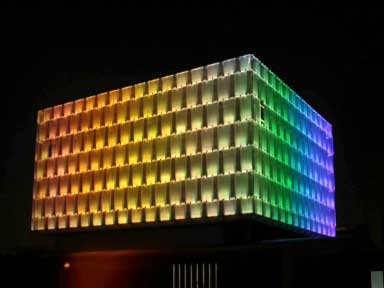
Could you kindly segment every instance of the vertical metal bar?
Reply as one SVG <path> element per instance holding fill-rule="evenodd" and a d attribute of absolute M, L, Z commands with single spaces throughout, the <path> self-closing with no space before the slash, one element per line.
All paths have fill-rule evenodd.
<path fill-rule="evenodd" d="M 190 288 L 193 288 L 193 264 L 190 264 Z"/>
<path fill-rule="evenodd" d="M 176 276 L 175 265 L 174 263 L 172 268 L 173 276 L 173 288 L 176 288 Z"/>
<path fill-rule="evenodd" d="M 185 263 L 184 266 L 184 288 L 187 288 L 187 268 Z"/>
<path fill-rule="evenodd" d="M 181 264 L 178 264 L 178 288 L 181 288 Z"/>
<path fill-rule="evenodd" d="M 202 266 L 202 283 L 204 288 L 205 288 L 205 263 L 203 263 Z"/>
<path fill-rule="evenodd" d="M 199 265 L 197 262 L 196 267 L 196 288 L 198 288 L 199 276 L 199 266 L 197 265 Z"/>
<path fill-rule="evenodd" d="M 219 287 L 218 286 L 218 267 L 216 262 L 215 264 L 215 288 Z"/>
<path fill-rule="evenodd" d="M 211 263 L 209 263 L 208 266 L 208 287 L 211 288 Z"/>

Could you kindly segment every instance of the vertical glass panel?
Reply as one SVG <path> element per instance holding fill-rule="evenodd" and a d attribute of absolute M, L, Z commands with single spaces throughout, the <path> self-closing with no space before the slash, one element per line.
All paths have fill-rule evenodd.
<path fill-rule="evenodd" d="M 139 118 L 140 114 L 140 99 L 136 99 L 129 101 L 129 112 L 130 120 L 137 120 Z"/>
<path fill-rule="evenodd" d="M 217 177 L 217 189 L 218 199 L 221 200 L 227 200 L 230 198 L 231 194 L 231 176 L 229 175 L 221 175 Z"/>
<path fill-rule="evenodd" d="M 235 96 L 247 95 L 247 72 L 242 72 L 234 75 L 234 90 Z"/>
<path fill-rule="evenodd" d="M 102 212 L 94 212 L 92 215 L 92 225 L 95 226 L 101 226 L 103 223 L 103 216 Z"/>
<path fill-rule="evenodd" d="M 55 158 L 51 159 L 53 158 L 49 159 L 47 159 L 47 163 L 46 174 L 47 177 L 51 177 L 56 174 L 56 160 Z M 42 163 L 41 161 L 40 163 Z"/>
<path fill-rule="evenodd" d="M 175 221 L 176 220 L 182 220 L 186 218 L 186 205 L 184 204 L 180 204 L 182 205 L 178 205 L 174 207 L 175 214 L 174 212 Z"/>
<path fill-rule="evenodd" d="M 168 75 L 170 76 L 166 76 L 161 78 L 162 86 L 162 91 L 167 91 L 172 89 L 174 85 L 173 84 L 174 78 L 173 80 L 174 76 L 172 75 Z"/>
<path fill-rule="evenodd" d="M 111 106 L 106 106 L 104 109 L 104 124 L 107 126 L 112 125 L 114 123 L 115 109 L 115 105 Z"/>
<path fill-rule="evenodd" d="M 117 121 L 118 123 L 122 123 L 126 121 L 127 119 L 127 112 L 128 106 L 127 108 L 128 102 L 121 102 L 116 105 L 116 109 Z"/>
<path fill-rule="evenodd" d="M 116 177 L 117 175 L 117 168 L 113 167 L 115 168 L 111 168 L 106 171 L 106 188 L 109 189 L 113 189 L 117 187 L 116 183 L 117 179 Z"/>
<path fill-rule="evenodd" d="M 102 151 L 103 163 L 103 167 L 106 168 L 111 167 L 113 164 L 113 148 L 104 148 Z"/>
<path fill-rule="evenodd" d="M 186 131 L 187 127 L 187 110 L 182 110 L 184 111 L 180 111 L 176 112 L 176 133 L 181 133 Z"/>
<path fill-rule="evenodd" d="M 41 161 L 37 163 L 37 173 L 36 177 L 39 179 L 43 178 L 44 176 L 45 178 L 46 172 L 46 161 Z"/>
<path fill-rule="evenodd" d="M 151 185 L 149 186 L 142 186 L 140 190 L 141 190 L 141 206 L 142 208 L 151 207 L 152 205 L 152 194 L 153 186 Z"/>
<path fill-rule="evenodd" d="M 160 207 L 159 210 L 159 215 L 160 221 L 167 221 L 171 220 L 171 210 L 172 210 L 170 206 L 165 206 L 167 207 Z"/>
<path fill-rule="evenodd" d="M 64 214 L 64 209 L 65 197 L 56 197 L 55 200 L 55 215 L 60 216 Z"/>
<path fill-rule="evenodd" d="M 96 98 L 95 96 L 91 96 L 86 98 L 85 99 L 85 110 L 88 111 L 89 111 L 95 108 L 96 106 Z"/>
<path fill-rule="evenodd" d="M 76 209 L 76 195 L 67 195 L 66 198 L 66 214 L 68 215 L 74 214 Z"/>
<path fill-rule="evenodd" d="M 117 144 L 118 136 L 118 130 L 119 126 L 118 125 L 115 125 L 108 127 L 108 145 L 111 146 L 115 146 Z"/>
<path fill-rule="evenodd" d="M 84 152 L 86 153 L 80 153 L 79 156 L 79 170 L 80 172 L 84 172 L 88 170 L 89 164 L 89 156 L 88 152 Z"/>
<path fill-rule="evenodd" d="M 132 187 L 127 189 L 127 208 L 130 209 L 136 209 L 138 206 L 138 199 L 139 191 L 140 187 Z"/>
<path fill-rule="evenodd" d="M 97 103 L 97 107 L 102 107 L 106 105 L 107 93 L 108 92 L 103 92 L 105 93 L 101 93 L 96 95 Z"/>
<path fill-rule="evenodd" d="M 75 101 L 74 104 L 74 111 L 76 114 L 82 112 L 84 107 L 84 99 L 79 99 Z"/>
<path fill-rule="evenodd" d="M 127 86 L 129 87 L 125 87 L 121 89 L 122 91 L 122 101 L 126 101 L 132 98 L 132 86 Z"/>
<path fill-rule="evenodd" d="M 239 59 L 239 63 L 240 71 L 247 71 L 251 70 L 251 64 L 252 56 L 250 55 L 245 55 L 238 58 Z"/>
<path fill-rule="evenodd" d="M 236 171 L 236 149 L 231 149 L 223 151 L 223 169 L 224 173 L 232 173 Z"/>
<path fill-rule="evenodd" d="M 192 130 L 197 129 L 201 129 L 203 120 L 203 108 L 204 107 L 200 106 L 193 109 L 191 109 L 191 128 Z"/>
<path fill-rule="evenodd" d="M 138 143 L 132 143 L 128 145 L 128 158 L 129 164 L 134 164 L 138 162 L 140 157 L 139 152 L 140 144 Z"/>
<path fill-rule="evenodd" d="M 190 156 L 190 174 L 191 178 L 197 178 L 201 177 L 202 173 L 202 154 L 197 154 L 199 155 L 194 155 Z"/>
<path fill-rule="evenodd" d="M 236 119 L 236 99 L 230 99 L 223 102 L 223 122 L 224 124 L 233 123 Z"/>
<path fill-rule="evenodd" d="M 251 171 L 253 168 L 252 161 L 253 163 L 252 147 L 242 147 L 244 148 L 240 148 L 240 168 L 242 172 L 249 171 Z"/>
<path fill-rule="evenodd" d="M 119 167 L 119 186 L 120 188 L 124 188 L 128 187 L 129 183 L 129 166 L 121 166 L 123 167 Z"/>
<path fill-rule="evenodd" d="M 80 191 L 80 178 L 81 174 L 72 174 L 74 175 L 70 175 L 70 188 L 71 194 L 78 194 Z M 66 181 L 64 177 L 61 177 L 60 180 L 60 186 L 62 185 L 66 186 L 68 185 L 68 180 Z M 62 193 L 60 190 L 60 195 L 70 194 L 68 192 L 63 194 Z M 63 181 L 67 182 L 66 184 L 65 182 Z M 61 191 L 61 186 L 60 189 Z M 65 189 L 64 186 L 63 188 Z M 67 187 L 66 190 L 68 189 Z"/>
<path fill-rule="evenodd" d="M 208 127 L 212 126 L 216 126 L 219 122 L 219 105 L 218 103 L 214 103 L 214 104 L 207 105 L 207 113 L 206 117 L 207 121 L 207 125 Z"/>
<path fill-rule="evenodd" d="M 55 138 L 57 139 L 53 139 L 51 143 L 52 143 L 51 150 L 51 157 L 57 157 L 59 156 L 60 146 L 60 138 Z"/>
<path fill-rule="evenodd" d="M 158 206 L 165 206 L 167 201 L 167 185 L 165 184 L 159 184 L 155 185 L 155 205 Z"/>
<path fill-rule="evenodd" d="M 43 123 L 38 126 L 38 140 L 41 141 L 47 139 L 48 125 L 48 123 Z"/>
<path fill-rule="evenodd" d="M 198 134 L 197 132 L 190 132 L 192 133 L 187 133 L 185 136 L 185 147 L 186 153 L 187 155 L 194 154 L 197 152 L 197 148 Z"/>
<path fill-rule="evenodd" d="M 92 130 L 88 131 L 83 134 L 84 136 L 84 143 L 83 148 L 84 151 L 88 151 L 92 149 L 94 145 L 93 146 L 94 140 L 94 132 L 95 131 Z"/>
<path fill-rule="evenodd" d="M 97 212 L 99 209 L 100 193 L 98 192 L 94 193 L 90 193 L 89 196 L 89 211 L 93 213 Z"/>
<path fill-rule="evenodd" d="M 152 160 L 153 158 L 153 142 L 151 141 L 144 141 L 146 142 L 142 142 L 142 162 L 148 162 Z"/>
<path fill-rule="evenodd" d="M 201 83 L 201 92 L 202 104 L 204 104 L 211 103 L 214 99 L 214 81 L 206 81 Z"/>
<path fill-rule="evenodd" d="M 183 88 L 179 88 L 171 91 L 171 105 L 172 111 L 180 110 L 183 106 L 184 100 L 184 90 Z"/>
<path fill-rule="evenodd" d="M 101 210 L 104 211 L 109 211 L 111 209 L 112 197 L 112 191 L 103 191 L 101 194 Z"/>
<path fill-rule="evenodd" d="M 132 167 L 132 185 L 135 186 L 139 186 L 143 184 L 143 164 L 138 164 L 133 166 Z"/>
<path fill-rule="evenodd" d="M 76 154 L 72 154 L 74 155 L 69 155 L 68 158 L 68 173 L 71 174 L 76 172 L 77 171 L 78 163 L 78 155 Z"/>
<path fill-rule="evenodd" d="M 95 192 L 103 190 L 105 186 L 104 184 L 105 176 L 105 170 L 96 170 L 98 171 L 94 171 L 94 178 L 93 189 Z"/>
<path fill-rule="evenodd" d="M 197 202 L 198 198 L 198 181 L 197 179 L 193 179 L 191 180 L 187 180 L 185 183 L 185 202 L 188 203 L 193 203 Z"/>
<path fill-rule="evenodd" d="M 125 199 L 125 189 L 117 189 L 114 191 L 113 198 L 114 206 L 114 210 L 122 210 L 124 209 Z"/>
<path fill-rule="evenodd" d="M 128 222 L 128 210 L 124 210 L 126 209 L 118 211 L 118 224 L 127 224 Z"/>
<path fill-rule="evenodd" d="M 157 181 L 157 168 L 158 162 L 149 162 L 151 163 L 146 163 L 146 184 L 148 185 L 155 184 Z"/>
<path fill-rule="evenodd" d="M 93 172 L 88 172 L 83 174 L 82 174 L 81 178 L 82 188 L 82 192 L 85 193 L 90 192 L 91 188 L 92 180 L 93 176 Z"/>
<path fill-rule="evenodd" d="M 64 155 L 68 155 L 70 152 L 72 137 L 73 136 L 69 135 L 64 137 L 63 137 L 61 141 L 61 154 Z M 47 157 L 43 158 L 42 156 L 42 159 L 44 159 Z"/>
<path fill-rule="evenodd" d="M 95 145 L 96 149 L 100 149 L 104 147 L 105 146 L 106 138 L 106 128 L 102 127 L 104 128 L 97 129 L 95 133 L 96 133 L 95 138 Z M 74 138 L 76 136 L 75 134 Z"/>
<path fill-rule="evenodd" d="M 121 166 L 125 164 L 126 162 L 126 145 L 119 145 L 115 147 L 115 165 L 117 166 Z"/>
<path fill-rule="evenodd" d="M 242 97 L 238 100 L 240 100 L 240 120 L 242 121 L 247 120 L 251 120 L 252 118 L 252 96 L 248 96 L 246 97 Z"/>
<path fill-rule="evenodd" d="M 231 93 L 230 88 L 230 77 L 221 77 L 217 79 L 217 88 L 218 100 L 223 100 L 229 98 Z"/>
<path fill-rule="evenodd" d="M 233 59 L 229 59 L 222 62 L 223 70 L 223 74 L 225 75 L 229 75 L 235 73 L 236 69 L 236 58 L 231 58 Z"/>
<path fill-rule="evenodd" d="M 172 205 L 179 204 L 181 203 L 182 193 L 182 182 L 171 182 L 169 185 L 169 190 L 170 188 L 169 194 L 170 204 Z"/>
<path fill-rule="evenodd" d="M 118 89 L 114 90 L 113 90 L 109 92 L 109 104 L 112 105 L 118 102 L 119 98 L 119 94 L 120 90 Z"/>
<path fill-rule="evenodd" d="M 182 151 L 182 135 L 174 135 L 176 136 L 171 136 L 170 141 L 170 149 L 171 157 L 178 157 L 181 155 Z"/>
<path fill-rule="evenodd" d="M 119 125 L 120 129 L 120 143 L 122 144 L 126 144 L 130 141 L 131 127 L 131 123 L 124 123 Z"/>
<path fill-rule="evenodd" d="M 67 157 L 59 157 L 61 158 L 57 158 L 57 175 L 64 175 L 66 171 L 67 165 Z"/>
<path fill-rule="evenodd" d="M 186 86 L 188 82 L 188 77 L 189 71 L 185 71 L 183 72 L 177 73 L 176 76 L 176 85 L 178 88 Z"/>
<path fill-rule="evenodd" d="M 170 182 L 171 178 L 171 170 L 172 166 L 171 159 L 167 159 L 169 160 L 161 161 L 160 164 L 160 178 L 162 183 L 169 182 Z"/>
<path fill-rule="evenodd" d="M 156 138 L 158 134 L 159 118 L 160 117 L 156 116 L 147 119 L 147 137 L 148 139 L 152 139 Z"/>
<path fill-rule="evenodd" d="M 98 128 L 102 126 L 102 122 L 103 108 L 98 108 L 100 109 L 96 109 L 92 110 L 92 128 Z"/>
<path fill-rule="evenodd" d="M 248 174 L 247 174 L 241 173 L 243 174 L 235 174 L 235 190 L 236 198 L 246 198 L 248 195 L 249 188 L 248 179 Z"/>
<path fill-rule="evenodd" d="M 219 74 L 220 67 L 220 63 L 214 63 L 206 66 L 207 78 L 208 80 L 217 78 Z"/>
<path fill-rule="evenodd" d="M 197 105 L 198 103 L 198 85 L 191 85 L 186 87 L 186 106 L 189 107 L 193 107 Z"/>
<path fill-rule="evenodd" d="M 64 104 L 63 107 L 63 116 L 65 117 L 70 115 L 71 114 L 72 114 L 74 103 L 72 102 L 68 102 Z"/>
<path fill-rule="evenodd" d="M 211 176 L 218 175 L 219 173 L 219 162 L 220 164 L 219 157 L 219 152 L 217 151 L 214 152 L 206 154 L 206 168 L 207 176 Z"/>
<path fill-rule="evenodd" d="M 154 110 L 153 101 L 153 95 L 150 95 L 143 97 L 142 102 L 143 100 L 143 117 L 147 117 L 152 115 Z"/>
<path fill-rule="evenodd" d="M 248 143 L 248 127 L 249 127 L 248 123 L 240 123 L 234 125 L 235 143 L 236 146 L 246 146 Z"/>
<path fill-rule="evenodd" d="M 46 198 L 44 201 L 44 216 L 52 216 L 53 212 L 53 198 Z"/>
<path fill-rule="evenodd" d="M 58 183 L 59 177 L 56 177 L 48 179 L 48 185 L 49 189 L 48 193 L 49 197 L 53 197 L 57 196 L 58 192 Z"/>
<path fill-rule="evenodd" d="M 205 129 L 201 131 L 201 146 L 202 152 L 207 152 L 212 151 L 212 150 L 214 147 L 214 129 L 212 128 L 210 129 Z"/>
<path fill-rule="evenodd" d="M 34 217 L 41 217 L 43 213 L 43 206 L 44 200 L 34 200 L 34 208 L 33 206 L 34 213 Z"/>
<path fill-rule="evenodd" d="M 158 79 L 153 79 L 155 80 L 148 81 L 148 94 L 153 94 L 158 92 L 159 90 L 160 79 L 156 78 Z"/>
<path fill-rule="evenodd" d="M 144 210 L 140 208 L 141 209 L 135 209 L 131 211 L 131 222 L 134 223 L 139 223 L 143 222 L 143 214 Z"/>
<path fill-rule="evenodd" d="M 214 177 L 209 177 L 211 178 L 201 178 L 201 199 L 203 202 L 207 201 L 209 202 L 213 200 L 214 186 Z"/>
<path fill-rule="evenodd" d="M 134 141 L 142 141 L 144 136 L 144 119 L 139 119 L 141 120 L 138 120 L 133 123 L 134 127 Z"/>
<path fill-rule="evenodd" d="M 194 84 L 202 81 L 203 79 L 204 71 L 204 67 L 199 67 L 191 70 L 191 80 L 192 84 Z"/>
<path fill-rule="evenodd" d="M 78 214 L 82 214 L 86 213 L 87 209 L 88 194 L 79 194 L 77 198 L 77 212 Z"/>
<path fill-rule="evenodd" d="M 49 138 L 55 138 L 58 134 L 58 120 L 52 120 L 48 122 L 49 136 Z"/>
<path fill-rule="evenodd" d="M 162 136 L 167 136 L 171 134 L 172 132 L 172 123 L 173 113 L 169 113 L 161 116 L 161 128 Z"/>
<path fill-rule="evenodd" d="M 175 159 L 175 179 L 176 181 L 183 180 L 186 178 L 187 172 L 187 158 L 185 157 L 181 157 L 183 158 L 179 158 Z"/>
<path fill-rule="evenodd" d="M 40 159 L 43 160 L 48 158 L 50 145 L 50 141 L 49 140 L 42 143 L 41 144 Z M 65 138 L 69 138 L 71 142 L 72 139 L 70 137 L 72 136 L 66 136 L 68 137 L 63 137 Z M 65 146 L 64 151 L 66 151 L 66 144 L 64 144 Z M 66 140 L 61 141 L 65 143 L 66 143 Z M 70 144 L 69 145 L 70 147 Z"/>
<path fill-rule="evenodd" d="M 59 136 L 63 136 L 63 135 L 67 134 L 68 128 L 68 118 L 64 117 L 66 118 L 61 118 L 57 121 L 59 121 Z"/>
<path fill-rule="evenodd" d="M 83 112 L 79 114 L 80 116 L 80 128 L 83 132 L 84 131 L 88 130 L 91 126 L 91 116 L 89 112 Z"/>
<path fill-rule="evenodd" d="M 231 139 L 230 126 L 226 125 L 228 126 L 221 126 L 217 128 L 217 133 L 218 149 L 225 149 L 231 146 Z"/>
<path fill-rule="evenodd" d="M 115 223 L 115 211 L 109 211 L 105 212 L 105 225 L 114 225 Z"/>
<path fill-rule="evenodd" d="M 168 157 L 168 143 L 169 139 L 167 138 L 160 138 L 155 140 L 156 152 L 156 159 L 159 160 L 166 159 L 164 158 Z"/>
<path fill-rule="evenodd" d="M 162 114 L 167 112 L 168 111 L 169 103 L 169 97 L 168 92 L 162 92 L 158 94 L 157 95 L 157 114 Z"/>

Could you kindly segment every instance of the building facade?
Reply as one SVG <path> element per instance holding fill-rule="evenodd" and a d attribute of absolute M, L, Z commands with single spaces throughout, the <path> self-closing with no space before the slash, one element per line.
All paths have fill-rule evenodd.
<path fill-rule="evenodd" d="M 333 142 L 331 125 L 252 54 L 240 57 L 160 78 L 44 109 L 38 112 L 32 218 L 32 230 L 96 229 L 100 227 L 130 227 L 136 225 L 172 224 L 178 222 L 192 222 L 208 219 L 244 216 L 328 236 L 334 236 L 336 227 L 334 193 Z"/>

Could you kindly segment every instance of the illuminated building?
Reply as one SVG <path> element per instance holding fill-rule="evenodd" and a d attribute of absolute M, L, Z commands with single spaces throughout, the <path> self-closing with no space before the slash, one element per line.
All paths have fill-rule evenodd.
<path fill-rule="evenodd" d="M 38 111 L 32 222 L 32 230 L 77 229 L 95 226 L 116 226 L 127 227 L 141 223 L 172 223 L 176 221 L 198 221 L 203 218 L 228 217 L 235 215 L 253 215 L 257 218 L 329 236 L 335 236 L 335 216 L 332 126 L 253 55 L 246 55 L 232 59 L 89 97 Z"/>

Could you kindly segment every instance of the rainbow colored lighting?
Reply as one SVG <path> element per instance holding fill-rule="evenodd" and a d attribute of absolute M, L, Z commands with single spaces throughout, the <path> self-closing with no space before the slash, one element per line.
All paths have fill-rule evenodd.
<path fill-rule="evenodd" d="M 32 230 L 75 229 L 93 227 L 190 220 L 222 216 L 252 214 L 327 236 L 335 236 L 335 211 L 332 126 L 252 54 L 232 59 L 89 97 L 38 111 L 32 221 Z"/>

